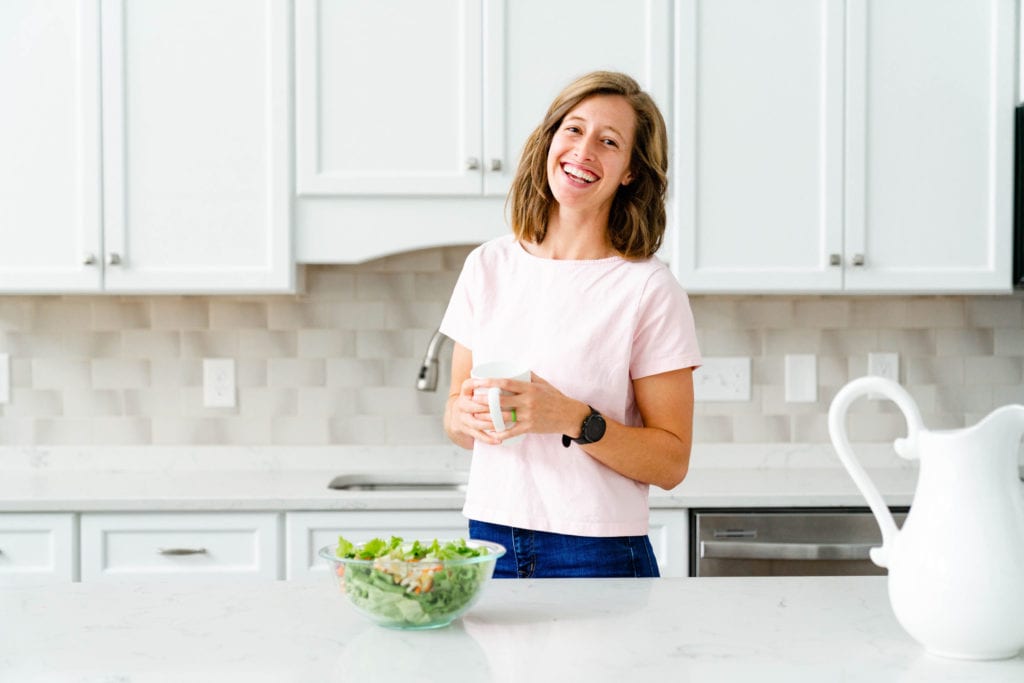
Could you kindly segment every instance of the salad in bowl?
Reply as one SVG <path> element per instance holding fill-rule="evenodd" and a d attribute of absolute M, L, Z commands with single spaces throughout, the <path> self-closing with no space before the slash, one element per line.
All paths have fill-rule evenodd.
<path fill-rule="evenodd" d="M 319 556 L 328 561 L 332 577 L 355 609 L 382 626 L 400 629 L 428 629 L 446 626 L 469 609 L 479 597 L 484 585 L 492 576 L 496 562 L 506 551 L 503 546 L 490 542 L 462 539 L 424 543 L 419 541 L 405 542 L 401 537 L 392 537 L 387 541 L 379 537 L 357 545 L 341 536 L 336 547 L 326 546 L 319 551 Z"/>

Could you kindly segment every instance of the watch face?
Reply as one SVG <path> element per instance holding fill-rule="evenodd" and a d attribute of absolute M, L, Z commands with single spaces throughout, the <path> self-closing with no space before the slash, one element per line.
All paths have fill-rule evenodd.
<path fill-rule="evenodd" d="M 588 417 L 584 424 L 584 436 L 588 442 L 592 443 L 598 441 L 603 437 L 606 428 L 606 424 L 603 417 L 599 414 L 595 413 Z"/>

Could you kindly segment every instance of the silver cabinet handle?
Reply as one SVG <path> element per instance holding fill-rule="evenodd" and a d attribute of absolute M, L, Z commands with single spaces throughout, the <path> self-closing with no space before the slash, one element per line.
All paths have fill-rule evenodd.
<path fill-rule="evenodd" d="M 855 254 L 852 259 L 852 265 L 858 267 L 864 266 L 865 262 L 865 256 L 862 254 Z"/>
<path fill-rule="evenodd" d="M 98 260 L 95 254 L 89 253 L 84 257 L 83 261 L 83 265 L 89 266 L 96 265 Z"/>
<path fill-rule="evenodd" d="M 841 256 L 837 253 L 832 253 L 829 258 L 829 262 L 830 266 L 841 266 Z"/>
<path fill-rule="evenodd" d="M 115 252 L 110 252 L 108 260 L 108 264 L 112 266 L 117 266 L 122 264 L 122 259 L 119 253 Z"/>
<path fill-rule="evenodd" d="M 165 556 L 181 556 L 201 554 L 207 554 L 207 550 L 204 548 L 158 548 L 158 554 Z"/>
<path fill-rule="evenodd" d="M 700 557 L 705 558 L 775 560 L 868 560 L 870 549 L 879 545 L 878 543 L 778 543 L 731 541 L 702 541 L 700 545 Z"/>
<path fill-rule="evenodd" d="M 480 162 L 478 158 L 474 157 L 469 157 L 466 161 L 466 166 L 468 170 L 478 170 L 480 167 Z"/>
<path fill-rule="evenodd" d="M 498 172 L 502 170 L 502 159 L 491 159 L 490 164 L 490 170 L 493 172 Z"/>

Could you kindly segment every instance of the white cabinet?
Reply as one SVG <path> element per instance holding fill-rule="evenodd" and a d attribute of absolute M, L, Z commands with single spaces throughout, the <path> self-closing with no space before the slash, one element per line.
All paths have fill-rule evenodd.
<path fill-rule="evenodd" d="M 321 512 L 291 512 L 286 515 L 287 548 L 286 553 L 286 578 L 290 580 L 305 580 L 325 577 L 327 568 L 317 554 L 321 547 L 337 545 L 339 534 L 355 543 L 364 542 L 375 537 L 388 537 L 396 535 L 409 540 L 455 539 L 468 537 L 468 522 L 459 510 L 426 510 L 422 511 L 343 511 Z"/>
<path fill-rule="evenodd" d="M 678 234 L 671 259 L 678 276 L 690 292 L 998 292 L 1010 289 L 1013 111 L 1015 103 L 1016 26 L 1014 0 L 936 3 L 925 0 L 768 0 L 680 0 L 676 17 L 676 39 L 679 53 L 675 118 L 675 221 Z"/>
<path fill-rule="evenodd" d="M 271 512 L 219 513 L 84 513 L 81 517 L 81 581 L 160 580 L 272 580 L 280 578 L 279 563 L 282 547 L 279 514 Z"/>
<path fill-rule="evenodd" d="M 0 259 L 0 292 L 202 292 L 287 291 L 295 287 L 291 240 L 290 113 L 290 6 L 287 0 L 246 0 L 125 2 L 121 0 L 20 0 L 0 6 L 0 82 L 4 82 L 7 105 L 0 112 Z"/>
<path fill-rule="evenodd" d="M 77 579 L 77 526 L 74 513 L 2 513 L 0 517 L 0 585 L 71 582 Z"/>
<path fill-rule="evenodd" d="M 687 577 L 689 560 L 688 554 L 689 522 L 687 509 L 656 508 L 650 511 L 649 520 L 649 536 L 659 567 L 661 577 Z"/>
<path fill-rule="evenodd" d="M 559 0 L 448 0 L 426 4 L 412 0 L 370 4 L 353 0 L 298 0 L 296 11 L 296 83 L 297 253 L 300 261 L 358 261 L 400 250 L 487 240 L 506 231 L 502 208 L 526 136 L 540 123 L 552 98 L 575 77 L 599 68 L 631 73 L 667 111 L 671 80 L 671 9 L 669 0 L 602 0 L 588 3 L 584 13 L 576 3 Z"/>

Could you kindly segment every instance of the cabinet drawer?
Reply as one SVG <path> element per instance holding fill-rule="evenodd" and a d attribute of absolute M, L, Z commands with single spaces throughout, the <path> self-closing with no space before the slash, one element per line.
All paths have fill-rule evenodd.
<path fill-rule="evenodd" d="M 287 514 L 286 521 L 288 541 L 286 563 L 286 579 L 301 580 L 326 576 L 326 566 L 317 555 L 320 548 L 337 544 L 339 534 L 356 543 L 379 537 L 399 536 L 407 540 L 455 539 L 468 537 L 468 522 L 459 510 L 440 510 L 420 511 L 297 512 Z"/>
<path fill-rule="evenodd" d="M 271 580 L 279 578 L 279 562 L 281 539 L 278 513 L 166 513 L 132 514 L 97 513 L 81 515 L 81 581 L 189 578 L 208 580 L 245 578 Z"/>
<path fill-rule="evenodd" d="M 31 583 L 70 582 L 76 579 L 77 540 L 73 513 L 5 513 L 0 515 L 0 585 Z"/>

